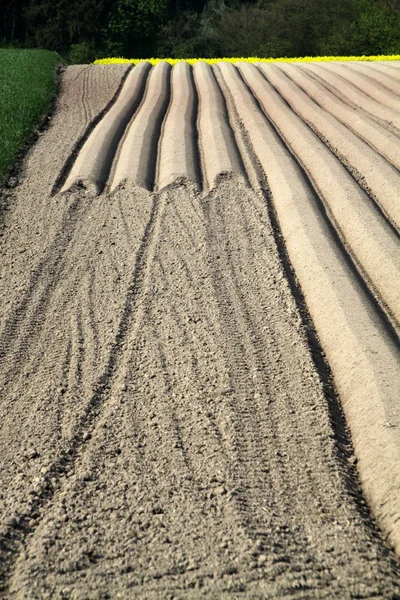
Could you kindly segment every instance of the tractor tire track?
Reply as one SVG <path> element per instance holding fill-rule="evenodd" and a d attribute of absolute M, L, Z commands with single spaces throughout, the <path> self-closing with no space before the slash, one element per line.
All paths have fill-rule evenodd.
<path fill-rule="evenodd" d="M 0 545 L 6 549 L 6 555 L 0 570 L 0 578 L 3 593 L 7 593 L 7 583 L 4 587 L 18 555 L 17 550 L 27 536 L 33 536 L 49 503 L 54 502 L 54 498 L 62 492 L 62 481 L 71 474 L 87 441 L 95 427 L 103 406 L 112 390 L 113 381 L 120 367 L 119 360 L 125 351 L 125 344 L 128 333 L 132 344 L 132 334 L 140 325 L 140 321 L 134 326 L 132 322 L 140 311 L 142 289 L 146 282 L 151 264 L 153 237 L 159 234 L 160 205 L 155 198 L 137 253 L 133 272 L 128 287 L 115 338 L 111 345 L 107 362 L 92 391 L 91 395 L 68 443 L 67 451 L 61 451 L 56 459 L 48 464 L 45 472 L 36 483 L 34 500 L 30 503 L 28 511 L 19 510 L 17 519 L 18 527 L 14 526 L 15 518 L 9 518 L 1 532 Z M 78 311 L 73 329 L 75 333 L 72 338 L 71 355 L 76 357 L 77 363 L 69 366 L 69 372 L 75 369 L 74 384 L 81 388 L 82 369 L 85 362 L 79 356 L 83 344 L 81 320 Z M 74 345 L 79 347 L 74 350 Z"/>
<path fill-rule="evenodd" d="M 192 598 L 200 593 L 229 597 L 241 594 L 256 598 L 319 597 L 392 594 L 395 570 L 392 557 L 386 557 L 370 517 L 362 517 L 343 480 L 329 418 L 318 376 L 314 376 L 312 363 L 297 312 L 276 251 L 263 195 L 255 195 L 239 175 L 238 181 L 226 179 L 202 198 L 195 186 L 171 185 L 154 198 L 152 222 L 140 263 L 140 284 L 132 299 L 136 307 L 124 324 L 124 334 L 114 347 L 111 369 L 88 418 L 81 418 L 85 440 L 76 445 L 67 473 L 53 497 L 43 506 L 34 529 L 15 558 L 7 586 L 8 597 L 37 599 L 62 588 L 66 595 L 92 594 L 99 589 L 125 597 L 162 598 L 176 592 Z M 288 351 L 292 357 L 289 371 L 285 367 Z M 75 577 L 75 572 L 85 573 L 84 580 Z"/>

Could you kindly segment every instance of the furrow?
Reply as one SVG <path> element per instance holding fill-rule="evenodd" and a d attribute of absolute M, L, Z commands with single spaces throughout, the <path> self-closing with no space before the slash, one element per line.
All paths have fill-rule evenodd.
<path fill-rule="evenodd" d="M 84 72 L 83 75 L 83 81 L 81 101 L 82 103 L 84 114 L 84 118 L 85 122 L 90 122 L 90 118 L 89 117 L 90 113 L 90 109 L 88 100 L 88 96 L 89 86 L 88 88 L 89 80 L 89 74 L 88 70 L 90 69 L 89 65 Z"/>
<path fill-rule="evenodd" d="M 157 154 L 159 138 L 162 124 L 170 99 L 170 84 L 171 66 L 165 62 L 160 62 L 151 70 L 144 99 L 128 128 L 117 154 L 110 179 L 110 189 L 113 190 L 124 182 L 128 181 L 147 190 L 152 190 L 155 182 Z"/>
<path fill-rule="evenodd" d="M 397 136 L 391 132 L 361 111 L 355 111 L 354 108 L 343 100 L 339 98 L 323 85 L 314 79 L 311 74 L 304 71 L 296 65 L 285 63 L 281 63 L 276 66 L 287 75 L 325 110 L 333 115 L 336 119 L 344 124 L 384 157 L 400 171 L 400 155 L 398 150 L 399 140 Z"/>
<path fill-rule="evenodd" d="M 142 97 L 148 73 L 151 67 L 149 63 L 141 63 L 130 72 L 117 100 L 104 117 L 98 124 L 81 149 L 60 192 L 66 191 L 76 184 L 83 183 L 86 187 L 93 186 L 99 194 L 107 181 L 115 153 L 126 126 L 134 113 Z"/>
<path fill-rule="evenodd" d="M 400 441 L 396 428 L 385 427 L 386 422 L 397 423 L 400 417 L 398 401 L 399 389 L 398 371 L 399 365 L 398 349 L 370 298 L 348 261 L 343 249 L 322 210 L 318 198 L 307 183 L 303 173 L 268 122 L 259 110 L 255 110 L 257 105 L 233 65 L 222 63 L 219 68 L 231 91 L 239 117 L 247 131 L 254 149 L 266 173 L 272 200 L 292 263 L 332 371 L 352 433 L 362 483 L 366 496 L 396 548 L 400 551 L 400 523 L 396 520 L 400 507 L 397 491 L 400 484 Z"/>
<path fill-rule="evenodd" d="M 399 329 L 400 317 L 400 292 L 397 282 L 399 274 L 400 248 L 398 237 L 386 220 L 375 208 L 366 194 L 357 184 L 340 162 L 309 128 L 291 109 L 255 66 L 248 64 L 239 64 L 240 71 L 265 113 L 274 124 L 291 150 L 300 162 L 324 203 L 327 211 L 349 253 L 395 329 Z"/>
<path fill-rule="evenodd" d="M 400 80 L 391 75 L 387 74 L 383 69 L 383 65 L 379 63 L 375 63 L 367 65 L 361 62 L 351 62 L 345 64 L 351 73 L 355 71 L 366 76 L 370 81 L 369 86 L 373 85 L 377 82 L 392 93 L 400 97 Z M 400 103 L 399 98 L 398 101 Z"/>
<path fill-rule="evenodd" d="M 400 97 L 383 86 L 377 81 L 372 81 L 369 74 L 355 72 L 355 70 L 351 69 L 345 64 L 341 64 L 333 62 L 329 66 L 330 71 L 338 75 L 363 92 L 367 96 L 372 98 L 379 103 L 398 113 L 400 112 Z"/>
<path fill-rule="evenodd" d="M 301 68 L 312 73 L 330 85 L 342 98 L 344 97 L 353 102 L 356 106 L 365 111 L 371 116 L 391 128 L 398 136 L 400 132 L 400 114 L 397 112 L 383 105 L 363 92 L 351 83 L 328 68 L 318 64 L 302 63 Z"/>
<path fill-rule="evenodd" d="M 205 63 L 196 63 L 193 68 L 195 82 L 198 91 L 200 108 L 198 124 L 200 145 L 203 150 L 203 164 L 205 172 L 205 189 L 211 189 L 222 174 L 232 173 L 241 174 L 246 178 L 245 170 L 230 126 L 224 98 L 213 73 L 212 67 Z"/>
<path fill-rule="evenodd" d="M 160 189 L 172 183 L 177 179 L 183 178 L 191 181 L 200 188 L 201 184 L 201 178 L 199 158 L 196 143 L 196 129 L 195 125 L 196 115 L 196 95 L 191 67 L 185 62 L 180 62 L 172 68 L 171 81 L 171 102 L 165 119 L 162 128 L 158 151 L 158 160 L 156 180 L 156 189 Z"/>
<path fill-rule="evenodd" d="M 223 76 L 218 64 L 213 66 L 213 71 L 224 98 L 229 116 L 230 121 L 237 146 L 244 164 L 249 183 L 253 190 L 265 190 L 266 186 L 265 174 L 260 161 L 254 151 L 243 121 L 239 116 L 234 100 L 232 92 L 226 80 Z M 257 113 L 254 110 L 253 119 Z"/>
<path fill-rule="evenodd" d="M 373 62 L 370 66 L 374 69 L 378 69 L 384 73 L 385 73 L 398 81 L 400 80 L 400 71 L 398 67 L 398 63 L 390 61 L 388 62 L 383 61 L 379 61 L 378 63 Z"/>
<path fill-rule="evenodd" d="M 367 144 L 336 119 L 324 110 L 274 65 L 267 65 L 259 64 L 259 69 L 299 117 L 325 142 L 328 147 L 345 165 L 359 184 L 372 196 L 388 219 L 400 232 L 400 205 L 398 201 L 400 186 L 400 173 L 378 154 Z"/>
<path fill-rule="evenodd" d="M 393 61 L 388 60 L 384 60 L 379 62 L 381 63 L 379 64 L 383 64 L 383 65 L 392 67 L 394 69 L 399 69 L 400 67 L 400 62 L 399 60 Z M 399 74 L 400 76 L 400 73 Z"/>

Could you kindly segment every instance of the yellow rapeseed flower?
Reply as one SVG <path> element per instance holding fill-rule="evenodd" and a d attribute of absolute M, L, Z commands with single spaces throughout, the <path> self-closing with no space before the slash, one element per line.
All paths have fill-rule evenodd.
<path fill-rule="evenodd" d="M 97 59 L 93 64 L 120 64 L 129 63 L 138 64 L 142 62 L 148 62 L 155 65 L 162 61 L 174 65 L 179 62 L 184 61 L 192 65 L 198 62 L 205 62 L 209 64 L 215 64 L 219 62 L 247 62 L 251 63 L 258 62 L 320 62 L 343 61 L 393 61 L 400 60 L 400 55 L 377 55 L 375 56 L 333 56 L 311 57 L 285 58 L 287 57 L 277 58 L 239 57 L 213 58 L 183 58 L 179 59 L 167 58 L 130 59 L 116 57 L 110 58 Z"/>

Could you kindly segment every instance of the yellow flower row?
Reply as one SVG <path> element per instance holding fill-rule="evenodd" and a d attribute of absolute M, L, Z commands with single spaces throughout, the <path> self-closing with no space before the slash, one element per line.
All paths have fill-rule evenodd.
<path fill-rule="evenodd" d="M 173 65 L 179 62 L 184 61 L 192 65 L 198 62 L 205 62 L 209 64 L 215 64 L 219 62 L 248 62 L 252 63 L 257 62 L 319 62 L 342 61 L 391 61 L 400 60 L 400 55 L 379 55 L 375 56 L 326 56 L 318 57 L 282 58 L 235 57 L 229 58 L 213 58 L 209 59 L 197 58 L 179 59 L 167 58 L 163 59 L 159 58 L 137 59 L 109 58 L 97 59 L 93 64 L 117 64 L 130 63 L 137 64 L 145 61 L 149 62 L 153 65 L 163 61 Z"/>

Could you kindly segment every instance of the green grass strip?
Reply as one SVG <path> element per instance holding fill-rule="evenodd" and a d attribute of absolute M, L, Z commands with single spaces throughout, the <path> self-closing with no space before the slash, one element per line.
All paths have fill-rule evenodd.
<path fill-rule="evenodd" d="M 57 53 L 44 50 L 18 50 L 0 49 L 0 182 L 3 180 L 21 145 L 49 108 L 56 89 L 56 66 L 63 61 Z"/>
<path fill-rule="evenodd" d="M 179 62 L 184 61 L 192 65 L 198 62 L 205 62 L 209 64 L 215 64 L 219 62 L 248 62 L 252 63 L 257 62 L 264 62 L 268 63 L 279 62 L 306 62 L 359 61 L 396 61 L 400 60 L 400 55 L 380 55 L 376 56 L 333 56 L 311 57 L 288 58 L 284 57 L 280 58 L 237 57 L 225 58 L 186 58 L 175 59 L 169 58 L 127 59 L 123 58 L 109 58 L 97 59 L 93 64 L 118 64 L 131 63 L 136 64 L 147 61 L 154 65 L 163 61 L 173 65 Z"/>

